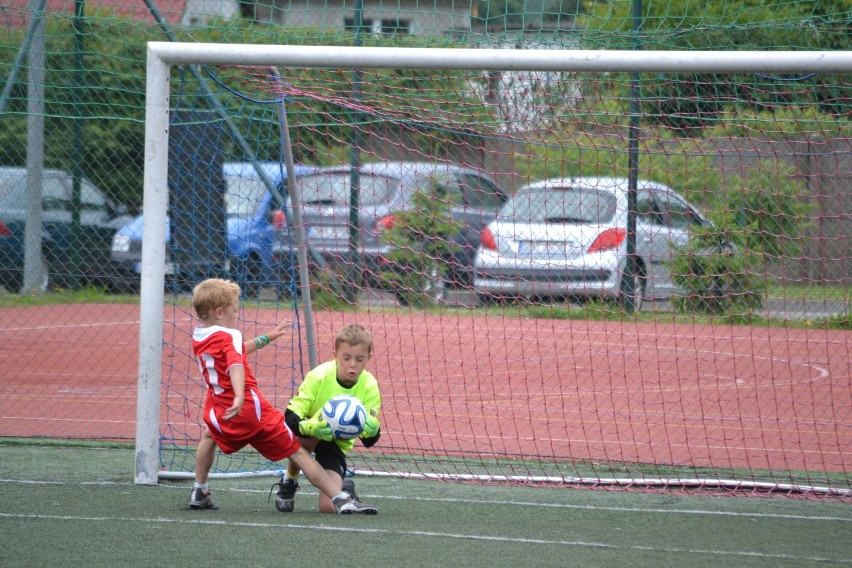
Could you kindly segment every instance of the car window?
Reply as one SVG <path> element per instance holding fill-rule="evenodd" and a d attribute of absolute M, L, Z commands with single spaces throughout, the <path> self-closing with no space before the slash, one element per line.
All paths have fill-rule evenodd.
<path fill-rule="evenodd" d="M 321 173 L 301 177 L 297 183 L 302 202 L 307 205 L 346 205 L 350 203 L 351 195 L 351 176 L 349 172 L 335 172 L 328 174 Z M 362 174 L 359 177 L 360 192 L 359 193 L 360 203 L 366 205 L 385 203 L 389 201 L 392 191 L 399 183 L 397 179 L 375 175 Z"/>
<path fill-rule="evenodd" d="M 681 198 L 672 192 L 664 191 L 655 191 L 654 194 L 657 205 L 661 211 L 669 226 L 679 228 L 685 228 L 697 222 L 696 218 L 688 204 Z"/>
<path fill-rule="evenodd" d="M 9 208 L 17 208 L 24 207 L 26 202 L 26 176 L 15 176 L 5 177 L 0 184 L 0 207 Z"/>
<path fill-rule="evenodd" d="M 463 177 L 463 187 L 466 205 L 472 208 L 487 211 L 497 212 L 503 204 L 505 200 L 505 195 L 492 183 L 488 180 L 482 177 L 466 173 Z"/>
<path fill-rule="evenodd" d="M 452 179 L 435 179 L 435 185 L 436 195 L 451 207 L 461 206 L 464 202 L 464 198 L 461 187 Z"/>
<path fill-rule="evenodd" d="M 88 181 L 84 180 L 81 183 L 81 202 L 83 210 L 102 212 L 107 210 L 107 201 L 104 195 Z"/>
<path fill-rule="evenodd" d="M 48 174 L 43 176 L 42 185 L 42 206 L 45 211 L 64 212 L 71 212 L 71 179 Z M 26 175 L 17 175 L 0 180 L 0 206 L 9 207 L 24 207 L 26 202 L 27 180 Z M 107 210 L 107 199 L 96 187 L 86 180 L 82 180 L 80 185 L 81 191 L 81 208 L 85 211 L 91 211 L 102 212 Z"/>
<path fill-rule="evenodd" d="M 652 224 L 659 225 L 663 225 L 663 221 L 656 208 L 653 197 L 649 191 L 645 190 L 641 190 L 637 192 L 636 214 L 639 220 Z"/>
<path fill-rule="evenodd" d="M 257 177 L 248 177 L 225 174 L 225 181 L 226 186 L 225 199 L 226 215 L 244 218 L 253 217 L 266 195 L 268 190 L 263 180 Z"/>
<path fill-rule="evenodd" d="M 464 199 L 462 189 L 452 176 L 444 174 L 432 174 L 419 176 L 414 183 L 416 191 L 421 192 L 434 192 L 435 196 L 451 206 L 458 206 L 464 204 Z"/>
<path fill-rule="evenodd" d="M 549 188 L 520 192 L 508 200 L 498 216 L 502 219 L 510 219 L 516 222 L 545 223 L 580 223 L 599 224 L 611 221 L 615 214 L 617 202 L 616 198 L 612 193 L 588 188 Z"/>
<path fill-rule="evenodd" d="M 0 204 L 7 206 L 11 206 L 12 196 L 18 183 L 20 183 L 21 177 L 13 174 L 7 174 L 4 172 L 0 171 Z"/>
<path fill-rule="evenodd" d="M 53 176 L 43 176 L 43 209 L 46 211 L 71 211 L 70 188 L 60 178 Z M 25 187 L 26 181 L 25 179 L 21 182 Z M 24 192 L 26 191 L 24 186 Z"/>

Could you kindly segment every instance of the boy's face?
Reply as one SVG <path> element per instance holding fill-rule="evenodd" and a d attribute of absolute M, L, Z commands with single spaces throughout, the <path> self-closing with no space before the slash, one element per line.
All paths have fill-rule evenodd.
<path fill-rule="evenodd" d="M 365 370 L 366 366 L 372 356 L 365 345 L 353 345 L 343 342 L 339 346 L 335 351 L 334 358 L 337 364 L 337 378 L 339 383 L 344 386 L 349 387 L 353 386 L 356 382 L 361 373 Z"/>
<path fill-rule="evenodd" d="M 228 306 L 221 308 L 216 308 L 214 312 L 215 325 L 217 325 L 229 328 L 237 328 L 239 309 L 240 304 L 238 299 L 231 302 Z"/>

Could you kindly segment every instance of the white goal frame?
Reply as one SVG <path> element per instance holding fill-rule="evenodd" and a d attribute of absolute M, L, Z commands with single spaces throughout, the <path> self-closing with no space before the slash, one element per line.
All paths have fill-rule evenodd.
<path fill-rule="evenodd" d="M 144 157 L 144 227 L 140 305 L 140 325 L 135 462 L 135 484 L 156 485 L 159 479 L 160 400 L 163 341 L 163 313 L 166 248 L 164 239 L 168 199 L 168 139 L 170 102 L 170 75 L 172 65 L 227 65 L 365 69 L 381 68 L 504 71 L 601 72 L 655 72 L 804 74 L 819 73 L 852 73 L 852 51 L 693 51 L 539 50 L 416 48 L 329 46 L 293 46 L 149 42 L 147 49 L 146 110 Z"/>

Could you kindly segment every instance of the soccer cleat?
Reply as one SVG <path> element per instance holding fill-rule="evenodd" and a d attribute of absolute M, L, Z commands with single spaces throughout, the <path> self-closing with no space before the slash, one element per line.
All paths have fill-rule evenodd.
<path fill-rule="evenodd" d="M 348 495 L 347 496 L 334 499 L 333 502 L 337 514 L 356 514 L 375 515 L 379 512 L 375 507 L 362 503 Z"/>
<path fill-rule="evenodd" d="M 214 509 L 212 510 L 218 509 L 218 506 L 214 503 L 210 497 L 210 492 L 202 489 L 193 487 L 188 504 L 190 508 L 195 510 Z"/>
<path fill-rule="evenodd" d="M 358 499 L 357 493 L 355 491 L 354 481 L 350 478 L 344 478 L 342 485 L 342 491 L 347 492 L 351 497 L 357 501 Z"/>
<path fill-rule="evenodd" d="M 297 480 L 282 477 L 281 481 L 276 484 L 278 487 L 275 504 L 277 510 L 281 512 L 292 512 L 294 509 L 295 494 L 299 487 Z"/>

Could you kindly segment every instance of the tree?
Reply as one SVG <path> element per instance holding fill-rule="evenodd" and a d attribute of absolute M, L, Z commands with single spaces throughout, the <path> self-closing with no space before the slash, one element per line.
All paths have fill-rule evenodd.
<path fill-rule="evenodd" d="M 388 266 L 380 275 L 386 288 L 392 290 L 401 305 L 428 306 L 443 302 L 445 290 L 444 280 L 448 269 L 447 264 L 454 251 L 453 236 L 459 231 L 461 224 L 449 216 L 450 203 L 442 185 L 434 181 L 429 191 L 420 191 L 413 196 L 411 208 L 394 215 L 393 224 L 382 237 L 392 249 L 387 256 Z"/>
<path fill-rule="evenodd" d="M 796 2 L 785 0 L 728 0 L 716 2 L 696 2 L 688 0 L 646 1 L 642 2 L 642 24 L 638 38 L 644 49 L 665 50 L 679 49 L 736 50 L 788 49 L 795 50 L 849 50 L 852 46 L 852 5 L 846 0 L 815 0 Z M 763 109 L 795 101 L 800 105 L 803 101 L 818 107 L 821 111 L 835 114 L 848 113 L 848 104 L 837 87 L 847 82 L 832 76 L 773 77 L 754 74 L 747 75 L 671 73 L 644 76 L 642 85 L 643 109 L 649 122 L 661 124 L 688 134 L 700 133 L 700 129 L 711 124 L 718 114 L 736 104 Z M 616 2 L 590 2 L 586 4 L 588 16 L 577 19 L 580 25 L 596 36 L 609 38 L 607 48 L 632 49 L 637 37 L 632 31 L 632 1 Z"/>

